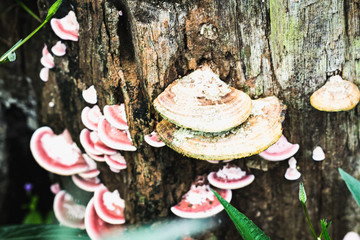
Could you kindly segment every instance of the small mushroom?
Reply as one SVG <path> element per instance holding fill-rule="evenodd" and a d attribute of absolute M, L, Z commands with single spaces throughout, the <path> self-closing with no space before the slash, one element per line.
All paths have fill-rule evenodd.
<path fill-rule="evenodd" d="M 98 126 L 98 132 L 100 140 L 105 144 L 111 148 L 118 150 L 129 151 L 136 151 L 136 149 L 128 135 L 127 131 L 118 129 L 112 126 L 111 125 L 104 117 L 101 117 Z"/>
<path fill-rule="evenodd" d="M 83 178 L 92 178 L 97 177 L 100 173 L 101 172 L 97 169 L 97 165 L 93 159 L 86 154 L 82 154 L 84 158 L 88 165 L 88 170 L 84 172 L 80 173 L 78 173 L 79 176 Z"/>
<path fill-rule="evenodd" d="M 125 158 L 119 153 L 118 153 L 114 155 L 105 155 L 104 157 L 105 161 L 112 170 L 112 171 L 119 172 L 119 171 L 127 168 L 127 166 Z"/>
<path fill-rule="evenodd" d="M 55 56 L 64 56 L 66 53 L 66 45 L 64 44 L 60 41 L 58 41 L 51 49 L 51 50 Z"/>
<path fill-rule="evenodd" d="M 241 170 L 241 168 L 235 165 L 231 164 L 227 164 L 221 169 L 220 169 L 216 172 L 211 172 L 208 176 L 207 178 L 210 184 L 218 188 L 223 189 L 237 189 L 242 188 L 250 184 L 254 181 L 255 177 L 254 175 L 247 175 L 246 172 Z"/>
<path fill-rule="evenodd" d="M 156 132 L 154 130 L 153 132 L 149 134 L 144 136 L 144 139 L 146 143 L 153 147 L 161 147 L 165 146 L 165 142 L 164 144 L 159 137 L 158 137 Z"/>
<path fill-rule="evenodd" d="M 229 86 L 224 82 L 220 80 L 218 76 L 208 67 L 204 67 L 182 78 L 177 80 L 168 86 L 154 101 L 154 107 L 165 119 L 178 126 L 198 131 L 211 132 L 219 132 L 228 130 L 239 125 L 247 119 L 250 115 L 252 106 L 250 97 L 245 93 Z"/>
<path fill-rule="evenodd" d="M 322 87 L 313 93 L 310 98 L 310 102 L 313 107 L 321 111 L 331 112 L 346 111 L 353 109 L 357 105 L 360 100 L 360 92 L 358 87 L 353 83 L 349 81 L 344 80 L 338 75 L 336 76 L 332 76 L 326 84 Z"/>
<path fill-rule="evenodd" d="M 360 240 L 360 237 L 358 233 L 354 232 L 349 232 L 344 236 L 343 240 Z"/>
<path fill-rule="evenodd" d="M 65 130 L 61 135 L 55 135 L 52 130 L 48 127 L 41 127 L 34 132 L 31 138 L 30 143 L 30 148 L 33 156 L 39 165 L 48 171 L 54 173 L 61 175 L 70 175 L 82 172 L 88 170 L 88 166 L 82 155 L 80 150 L 72 140 L 70 134 Z"/>
<path fill-rule="evenodd" d="M 120 196 L 118 190 L 111 192 L 103 185 L 97 189 L 94 194 L 94 204 L 95 210 L 98 216 L 104 221 L 111 224 L 121 224 L 125 223 L 124 210 L 125 206 L 125 202 Z"/>
<path fill-rule="evenodd" d="M 97 177 L 88 178 L 84 178 L 76 174 L 74 175 L 72 175 L 72 179 L 75 185 L 81 189 L 85 191 L 92 192 L 96 191 L 96 189 L 100 187 L 102 184 L 99 178 Z"/>
<path fill-rule="evenodd" d="M 325 154 L 323 150 L 320 146 L 317 146 L 313 151 L 312 155 L 312 159 L 315 161 L 321 161 L 325 159 Z"/>
<path fill-rule="evenodd" d="M 40 75 L 39 73 L 40 78 L 43 82 L 47 82 L 48 81 L 49 73 L 49 68 L 44 67 L 44 69 L 43 67 L 40 71 Z"/>
<path fill-rule="evenodd" d="M 41 64 L 46 68 L 52 69 L 55 65 L 54 61 L 54 57 L 52 56 L 48 50 L 46 45 L 44 45 L 44 47 L 42 51 L 42 58 L 40 60 Z"/>
<path fill-rule="evenodd" d="M 88 152 L 86 152 L 92 159 L 98 162 L 105 162 L 105 157 L 104 159 L 105 155 L 95 155 Z"/>
<path fill-rule="evenodd" d="M 59 183 L 55 183 L 51 185 L 50 188 L 51 192 L 56 195 L 56 194 L 60 192 L 61 190 Z"/>
<path fill-rule="evenodd" d="M 286 171 L 285 175 L 283 176 L 288 180 L 296 180 L 300 178 L 301 177 L 301 173 L 297 170 L 296 166 L 297 162 L 295 158 L 293 157 L 291 158 L 290 158 L 288 162 L 289 166 L 289 167 Z"/>
<path fill-rule="evenodd" d="M 81 115 L 81 119 L 84 126 L 91 130 L 96 131 L 97 131 L 97 128 L 99 120 L 102 115 L 100 108 L 99 109 L 98 105 L 94 105 L 92 108 L 88 107 L 86 107 L 82 110 Z"/>
<path fill-rule="evenodd" d="M 206 218 L 215 215 L 220 212 L 224 209 L 211 190 L 205 178 L 200 177 L 192 184 L 190 190 L 183 196 L 181 201 L 175 206 L 171 207 L 171 211 L 176 215 L 183 218 Z M 232 193 L 230 189 L 225 190 L 221 189 L 213 189 L 217 192 L 229 203 L 232 197 Z"/>
<path fill-rule="evenodd" d="M 73 11 L 69 11 L 69 13 L 64 17 L 60 19 L 52 18 L 50 22 L 52 28 L 56 35 L 60 38 L 64 40 L 78 41 L 79 29 L 79 25 L 77 21 L 75 13 Z"/>
<path fill-rule="evenodd" d="M 114 127 L 122 130 L 126 130 L 129 128 L 127 122 L 126 114 L 125 109 L 125 105 L 123 104 L 119 104 L 121 105 L 106 105 L 103 110 L 104 112 L 105 119 Z"/>
<path fill-rule="evenodd" d="M 295 144 L 289 143 L 284 135 L 282 135 L 278 141 L 267 149 L 259 154 L 263 159 L 271 161 L 280 161 L 285 160 L 293 156 L 299 149 L 299 144 Z"/>
<path fill-rule="evenodd" d="M 64 190 L 61 190 L 56 194 L 53 205 L 54 213 L 57 219 L 60 223 L 62 225 L 73 228 L 77 228 L 84 229 L 85 227 L 84 222 L 85 210 L 85 206 L 78 204 L 74 201 L 73 197 Z"/>
<path fill-rule="evenodd" d="M 88 103 L 92 104 L 96 104 L 97 102 L 97 93 L 95 88 L 93 85 L 91 86 L 87 89 L 82 91 L 82 95 L 84 100 Z"/>
<path fill-rule="evenodd" d="M 89 131 L 89 130 L 84 128 L 80 133 L 80 142 L 87 153 L 89 153 L 93 155 L 102 155 L 103 153 L 96 149 L 95 148 L 95 143 L 98 141 L 99 137 L 97 132 L 93 131 Z"/>

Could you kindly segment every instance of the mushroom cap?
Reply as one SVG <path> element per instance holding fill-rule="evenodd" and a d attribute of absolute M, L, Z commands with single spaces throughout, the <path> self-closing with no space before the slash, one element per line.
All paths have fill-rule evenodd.
<path fill-rule="evenodd" d="M 82 95 L 84 100 L 88 103 L 92 104 L 96 104 L 97 102 L 97 92 L 93 84 L 92 86 L 91 86 L 87 89 L 82 91 Z"/>
<path fill-rule="evenodd" d="M 46 45 L 45 45 L 42 51 L 42 58 L 40 60 L 41 64 L 46 68 L 52 69 L 55 65 L 54 60 L 54 58 L 48 50 Z"/>
<path fill-rule="evenodd" d="M 40 78 L 43 82 L 47 82 L 48 81 L 49 73 L 49 68 L 48 68 L 45 67 L 41 69 L 39 74 Z"/>
<path fill-rule="evenodd" d="M 64 44 L 60 41 L 59 41 L 51 48 L 51 52 L 52 51 L 54 55 L 59 56 L 64 56 L 66 53 L 66 45 Z"/>
<path fill-rule="evenodd" d="M 61 190 L 56 194 L 53 205 L 54 213 L 57 219 L 62 225 L 73 228 L 77 228 L 84 229 L 85 227 L 84 222 L 85 210 L 85 206 L 75 203 L 71 195 L 67 193 L 66 192 L 65 190 Z"/>
<path fill-rule="evenodd" d="M 126 228 L 122 225 L 116 224 L 111 224 L 107 223 L 100 218 L 97 213 L 94 206 L 94 196 L 89 202 L 86 208 L 85 215 L 85 228 L 87 233 L 92 240 L 103 240 L 105 236 L 110 234 L 115 233 L 117 234 L 116 236 L 118 237 L 118 233 L 123 231 Z"/>
<path fill-rule="evenodd" d="M 354 232 L 349 232 L 344 236 L 343 240 L 360 240 L 360 237 L 358 233 Z"/>
<path fill-rule="evenodd" d="M 104 159 L 105 155 L 95 155 L 88 152 L 86 152 L 92 159 L 98 162 L 105 162 L 105 157 Z"/>
<path fill-rule="evenodd" d="M 144 136 L 144 139 L 146 143 L 153 147 L 161 147 L 165 146 L 165 142 L 164 144 L 159 137 L 158 137 L 156 132 L 154 130 L 153 132 L 149 134 Z"/>
<path fill-rule="evenodd" d="M 158 135 L 166 145 L 178 152 L 187 156 L 203 160 L 228 160 L 237 158 L 241 158 L 256 154 L 263 151 L 276 142 L 282 134 L 282 128 L 280 118 L 280 114 L 281 110 L 279 100 L 275 97 L 268 97 L 263 99 L 253 100 L 252 112 L 248 120 L 239 126 L 225 132 L 215 133 L 209 133 L 194 131 L 187 129 L 177 127 L 173 124 L 166 120 L 162 120 L 156 127 Z"/>
<path fill-rule="evenodd" d="M 312 159 L 315 161 L 321 161 L 325 159 L 325 154 L 323 150 L 320 146 L 317 146 L 313 151 L 312 155 Z"/>
<path fill-rule="evenodd" d="M 104 115 L 107 121 L 114 127 L 122 130 L 126 130 L 129 128 L 127 122 L 125 107 L 125 106 L 123 103 L 119 105 L 106 105 L 103 110 L 104 111 Z"/>
<path fill-rule="evenodd" d="M 125 203 L 123 199 L 121 199 L 118 190 L 111 192 L 103 185 L 97 189 L 94 194 L 94 205 L 96 212 L 101 219 L 108 223 L 113 224 L 121 224 L 125 223 L 125 219 L 124 214 Z"/>
<path fill-rule="evenodd" d="M 344 80 L 339 76 L 332 76 L 329 80 L 325 85 L 313 93 L 310 98 L 310 102 L 313 107 L 321 111 L 334 112 L 341 111 L 345 111 L 353 109 L 358 103 L 360 100 L 360 92 L 358 87 L 353 83 L 349 81 Z"/>
<path fill-rule="evenodd" d="M 216 172 L 211 172 L 208 176 L 207 178 L 210 184 L 218 188 L 223 189 L 237 189 L 242 188 L 250 184 L 254 181 L 255 177 L 254 175 L 247 175 L 245 171 L 242 171 L 240 167 L 233 165 L 228 164 L 223 167 L 223 168 Z"/>
<path fill-rule="evenodd" d="M 125 158 L 119 153 L 112 155 L 105 155 L 104 157 L 105 161 L 111 169 L 116 171 L 117 172 L 120 170 L 126 169 L 127 168 L 127 164 Z"/>
<path fill-rule="evenodd" d="M 84 158 L 88 165 L 88 170 L 84 172 L 80 173 L 78 173 L 79 176 L 83 178 L 90 178 L 97 177 L 100 173 L 101 172 L 97 169 L 97 165 L 93 159 L 86 154 L 82 154 Z"/>
<path fill-rule="evenodd" d="M 121 130 L 114 127 L 103 117 L 101 117 L 98 126 L 98 132 L 100 140 L 105 144 L 111 148 L 119 150 L 128 151 L 136 151 L 136 147 L 135 147 L 130 139 L 126 130 Z"/>
<path fill-rule="evenodd" d="M 74 175 L 72 175 L 72 179 L 75 185 L 81 189 L 88 192 L 95 192 L 102 184 L 99 178 L 97 177 L 88 178 L 84 178 L 76 174 Z"/>
<path fill-rule="evenodd" d="M 96 131 L 97 131 L 98 124 L 100 117 L 102 114 L 98 105 L 94 105 L 92 108 L 88 107 L 86 107 L 82 110 L 81 115 L 81 119 L 84 126 L 91 130 Z"/>
<path fill-rule="evenodd" d="M 171 211 L 176 215 L 183 218 L 190 218 L 194 219 L 201 218 L 205 218 L 213 216 L 220 212 L 224 209 L 223 207 L 210 189 L 208 183 L 203 185 L 192 185 L 190 190 L 183 196 L 181 201 L 175 206 L 171 207 Z M 218 193 L 227 201 L 230 202 L 232 197 L 232 191 L 228 189 L 227 190 L 221 189 L 213 189 Z"/>
<path fill-rule="evenodd" d="M 224 82 L 220 80 L 218 76 L 207 67 L 197 70 L 181 79 L 177 80 L 168 86 L 154 101 L 154 107 L 164 118 L 178 126 L 204 132 L 218 132 L 227 130 L 239 125 L 249 117 L 252 105 L 250 97 L 245 93 L 229 86 Z"/>
<path fill-rule="evenodd" d="M 286 137 L 283 134 L 278 141 L 267 149 L 259 154 L 263 159 L 271 161 L 280 161 L 285 160 L 291 157 L 295 154 L 296 154 L 299 149 L 299 144 L 293 144 L 287 141 Z"/>
<path fill-rule="evenodd" d="M 69 11 L 69 13 L 64 17 L 60 19 L 52 18 L 50 22 L 52 28 L 56 35 L 60 38 L 64 40 L 78 41 L 79 29 L 79 25 L 77 21 L 75 13 L 73 11 Z"/>
<path fill-rule="evenodd" d="M 289 169 L 288 167 L 284 176 L 287 180 L 296 180 L 300 178 L 301 177 L 301 173 L 295 168 L 293 168 L 289 167 Z"/>
<path fill-rule="evenodd" d="M 72 141 L 66 132 L 59 135 L 55 135 L 52 130 L 48 127 L 41 127 L 34 132 L 31 138 L 30 143 L 30 148 L 33 156 L 39 165 L 48 171 L 54 173 L 61 175 L 70 175 L 86 171 L 88 170 L 88 165 L 84 159 L 79 148 L 77 147 L 75 143 L 71 143 Z"/>
<path fill-rule="evenodd" d="M 89 153 L 95 155 L 102 155 L 103 153 L 96 149 L 95 148 L 95 144 L 98 140 L 99 138 L 97 132 L 93 131 L 89 131 L 88 129 L 84 128 L 80 133 L 80 142 L 87 153 Z"/>

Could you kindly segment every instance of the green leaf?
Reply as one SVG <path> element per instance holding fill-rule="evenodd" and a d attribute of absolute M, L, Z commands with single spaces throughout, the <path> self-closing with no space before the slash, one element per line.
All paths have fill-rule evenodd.
<path fill-rule="evenodd" d="M 58 224 L 54 225 L 47 225 L 20 225 L 6 226 L 0 227 L 0 239 L 3 240 L 62 240 L 64 239 L 69 240 L 88 240 L 89 238 L 84 230 L 74 229 L 66 227 L 59 226 Z"/>
<path fill-rule="evenodd" d="M 349 174 L 340 168 L 338 168 L 339 172 L 341 176 L 345 182 L 348 188 L 352 194 L 359 206 L 360 206 L 360 182 Z"/>
<path fill-rule="evenodd" d="M 300 182 L 299 187 L 299 199 L 303 205 L 304 204 L 305 204 L 307 200 L 307 198 L 305 190 L 302 182 Z"/>
<path fill-rule="evenodd" d="M 24 224 L 42 224 L 43 222 L 42 216 L 41 215 L 38 211 L 34 210 L 33 210 L 29 212 L 25 217 L 23 221 Z"/>
<path fill-rule="evenodd" d="M 270 239 L 266 234 L 249 219 L 219 195 L 216 191 L 212 190 L 215 195 L 220 202 L 223 206 L 244 240 L 265 240 Z"/>
<path fill-rule="evenodd" d="M 57 0 L 49 9 L 48 13 L 46 17 L 46 20 L 44 21 L 47 21 L 56 13 L 62 2 L 62 0 Z"/>
<path fill-rule="evenodd" d="M 331 222 L 328 224 L 327 225 L 326 219 L 322 219 L 321 222 L 322 231 L 321 236 L 325 237 L 324 238 L 324 240 L 331 240 L 331 239 L 327 230 L 327 228 L 331 223 Z"/>
<path fill-rule="evenodd" d="M 39 17 L 26 6 L 22 1 L 18 0 L 15 1 L 27 12 L 34 18 L 39 22 L 41 23 L 42 22 Z"/>

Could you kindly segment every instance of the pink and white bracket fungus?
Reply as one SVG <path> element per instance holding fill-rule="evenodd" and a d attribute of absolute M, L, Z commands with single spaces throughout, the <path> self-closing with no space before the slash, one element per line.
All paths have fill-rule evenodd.
<path fill-rule="evenodd" d="M 84 178 L 76 174 L 77 175 L 72 175 L 72 179 L 75 185 L 81 189 L 85 191 L 92 192 L 96 191 L 102 184 L 99 178 L 97 177 L 88 178 Z"/>
<path fill-rule="evenodd" d="M 128 127 L 126 115 L 125 106 L 124 104 L 119 104 L 121 105 L 106 105 L 103 110 L 105 118 L 112 126 L 118 129 L 124 130 L 128 130 Z"/>
<path fill-rule="evenodd" d="M 246 172 L 241 170 L 241 168 L 235 165 L 231 164 L 227 164 L 221 169 L 216 172 L 211 172 L 208 176 L 207 178 L 210 184 L 218 188 L 223 189 L 237 189 L 242 188 L 250 184 L 254 181 L 255 177 L 254 175 L 247 175 Z"/>
<path fill-rule="evenodd" d="M 105 155 L 104 157 L 105 161 L 111 169 L 112 171 L 119 172 L 119 171 L 127 168 L 127 166 L 125 158 L 119 153 L 118 153 L 114 155 Z"/>
<path fill-rule="evenodd" d="M 112 126 L 111 125 L 104 117 L 101 117 L 101 118 L 98 125 L 98 132 L 100 140 L 105 144 L 111 148 L 119 150 L 128 151 L 136 151 L 136 149 L 128 135 L 128 131 L 118 129 Z"/>
<path fill-rule="evenodd" d="M 299 149 L 299 144 L 293 144 L 287 141 L 286 137 L 283 134 L 276 143 L 272 145 L 267 149 L 259 154 L 263 159 L 271 161 L 280 161 L 285 160 L 291 157 L 296 154 Z"/>
<path fill-rule="evenodd" d="M 125 206 L 125 202 L 120 196 L 118 190 L 111 192 L 103 185 L 97 189 L 94 194 L 94 205 L 96 212 L 101 219 L 108 223 L 113 224 L 121 224 L 125 223 L 124 210 Z"/>
<path fill-rule="evenodd" d="M 105 155 L 95 155 L 88 152 L 86 153 L 94 160 L 98 162 L 105 162 Z"/>
<path fill-rule="evenodd" d="M 41 69 L 39 74 L 40 78 L 43 82 L 47 82 L 48 81 L 49 73 L 49 68 L 48 68 L 45 67 Z"/>
<path fill-rule="evenodd" d="M 81 119 L 84 126 L 91 130 L 96 131 L 97 131 L 98 124 L 99 120 L 102 115 L 102 114 L 98 105 L 96 105 L 91 108 L 90 107 L 86 107 L 82 110 L 81 115 Z"/>
<path fill-rule="evenodd" d="M 41 64 L 46 68 L 52 69 L 55 65 L 54 61 L 54 57 L 52 56 L 48 50 L 46 45 L 44 45 L 44 47 L 42 51 L 42 58 L 40 60 Z"/>
<path fill-rule="evenodd" d="M 78 173 L 79 176 L 83 178 L 90 178 L 97 177 L 100 173 L 101 172 L 97 169 L 97 165 L 93 159 L 86 154 L 83 154 L 83 156 L 89 167 L 87 171 L 80 173 Z"/>
<path fill-rule="evenodd" d="M 323 150 L 320 146 L 317 146 L 313 151 L 312 155 L 312 159 L 315 161 L 321 161 L 325 159 L 325 154 Z"/>
<path fill-rule="evenodd" d="M 158 137 L 156 132 L 154 130 L 153 132 L 149 134 L 144 136 L 144 139 L 146 143 L 153 147 L 161 147 L 165 146 L 165 143 L 161 141 L 162 140 Z"/>
<path fill-rule="evenodd" d="M 69 13 L 64 17 L 60 19 L 52 18 L 50 22 L 52 28 L 56 35 L 60 38 L 64 40 L 78 41 L 79 29 L 79 25 L 77 21 L 75 13 L 73 11 L 69 11 Z"/>
<path fill-rule="evenodd" d="M 92 240 L 100 240 L 104 239 L 105 236 L 111 234 L 115 234 L 118 236 L 120 232 L 122 232 L 125 228 L 123 225 L 119 224 L 110 224 L 102 220 L 98 215 L 95 209 L 94 204 L 94 196 L 89 202 L 86 208 L 85 215 L 85 228 L 87 233 Z"/>
<path fill-rule="evenodd" d="M 84 159 L 79 148 L 72 142 L 71 137 L 66 129 L 61 135 L 55 135 L 52 130 L 48 127 L 41 127 L 34 132 L 31 138 L 30 143 L 30 148 L 33 156 L 39 165 L 48 171 L 54 173 L 61 175 L 70 175 L 86 171 L 88 170 L 88 165 Z"/>
<path fill-rule="evenodd" d="M 288 162 L 289 166 L 289 167 L 286 171 L 285 175 L 283 176 L 288 180 L 296 180 L 300 178 L 301 177 L 301 173 L 297 170 L 297 165 L 296 167 L 297 162 L 295 158 L 293 157 L 291 158 L 290 158 Z"/>
<path fill-rule="evenodd" d="M 59 183 L 55 183 L 51 185 L 50 188 L 51 192 L 56 195 L 56 194 L 60 192 L 61 190 Z"/>
<path fill-rule="evenodd" d="M 202 177 L 196 180 L 194 184 L 192 184 L 190 190 L 183 196 L 181 201 L 175 206 L 171 207 L 171 211 L 176 215 L 183 218 L 190 218 L 194 219 L 199 218 L 205 218 L 213 216 L 220 212 L 224 209 L 211 190 L 210 187 Z M 213 189 L 217 192 L 227 201 L 230 202 L 232 195 L 232 191 L 228 189 Z"/>
<path fill-rule="evenodd" d="M 96 104 L 97 102 L 97 93 L 95 88 L 93 85 L 91 86 L 87 89 L 82 91 L 82 96 L 84 100 L 88 103 L 92 104 Z"/>
<path fill-rule="evenodd" d="M 80 133 L 80 142 L 85 150 L 88 154 L 97 155 L 102 155 L 103 153 L 98 150 L 95 149 L 95 143 L 99 140 L 98 133 L 94 131 L 90 131 L 87 129 L 83 129 Z"/>
<path fill-rule="evenodd" d="M 61 190 L 56 194 L 53 205 L 54 213 L 57 219 L 60 223 L 62 225 L 73 228 L 78 228 L 83 229 L 85 228 L 84 221 L 85 211 L 86 207 L 82 205 L 76 203 L 71 195 L 67 193 L 66 192 L 65 190 Z"/>
<path fill-rule="evenodd" d="M 60 41 L 58 41 L 51 49 L 51 50 L 55 56 L 64 56 L 66 53 L 66 45 L 64 44 Z"/>
<path fill-rule="evenodd" d="M 343 240 L 360 240 L 360 237 L 358 233 L 354 232 L 349 232 L 344 236 Z"/>

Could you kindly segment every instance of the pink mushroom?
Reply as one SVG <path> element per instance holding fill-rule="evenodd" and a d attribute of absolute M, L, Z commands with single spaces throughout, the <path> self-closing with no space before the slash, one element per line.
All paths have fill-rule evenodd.
<path fill-rule="evenodd" d="M 101 219 L 108 223 L 113 224 L 121 224 L 125 223 L 125 219 L 124 214 L 125 203 L 123 199 L 121 199 L 118 190 L 111 192 L 103 185 L 97 189 L 94 194 L 94 205 L 96 212 Z"/>
<path fill-rule="evenodd" d="M 92 178 L 97 177 L 100 173 L 101 172 L 97 169 L 97 165 L 93 159 L 86 154 L 82 154 L 84 158 L 88 165 L 88 170 L 84 172 L 80 173 L 78 173 L 79 176 L 86 179 L 87 178 Z"/>
<path fill-rule="evenodd" d="M 86 153 L 94 160 L 100 162 L 105 162 L 105 155 L 95 155 L 88 152 Z"/>
<path fill-rule="evenodd" d="M 79 148 L 72 142 L 70 134 L 65 130 L 61 135 L 55 135 L 52 130 L 48 127 L 41 127 L 34 132 L 31 138 L 30 143 L 30 148 L 34 158 L 38 163 L 42 167 L 48 171 L 61 175 L 70 175 L 82 172 L 88 170 L 88 166 L 86 162 L 82 156 Z"/>
<path fill-rule="evenodd" d="M 112 127 L 108 121 L 103 117 L 101 117 L 101 118 L 98 125 L 98 132 L 100 140 L 108 146 L 114 149 L 126 151 L 136 151 L 136 147 L 132 144 L 132 142 L 129 137 L 127 131 L 122 130 Z"/>
<path fill-rule="evenodd" d="M 90 107 L 86 107 L 82 110 L 81 117 L 82 123 L 89 129 L 95 131 L 97 131 L 98 124 L 99 120 L 102 115 L 102 114 L 98 105 L 96 105 L 91 108 Z"/>
<path fill-rule="evenodd" d="M 82 95 L 85 101 L 88 103 L 92 104 L 96 104 L 97 102 L 97 93 L 95 88 L 93 85 L 91 86 L 87 89 L 82 91 Z"/>
<path fill-rule="evenodd" d="M 114 155 L 104 155 L 105 161 L 112 169 L 113 170 L 115 170 L 115 172 L 119 172 L 119 171 L 127 168 L 126 161 L 124 157 L 119 153 L 118 153 Z"/>
<path fill-rule="evenodd" d="M 92 198 L 89 202 L 86 208 L 85 217 L 85 228 L 87 233 L 92 240 L 100 240 L 104 239 L 105 236 L 111 234 L 116 233 L 116 236 L 118 236 L 120 232 L 121 232 L 126 228 L 122 225 L 116 224 L 117 225 L 107 223 L 100 218 L 97 213 L 94 206 L 94 198 Z"/>
<path fill-rule="evenodd" d="M 81 177 L 78 175 L 72 175 L 72 179 L 75 185 L 81 189 L 85 191 L 92 192 L 96 191 L 97 188 L 101 186 L 101 182 L 99 178 L 95 177 L 89 178 L 85 178 Z"/>
<path fill-rule="evenodd" d="M 103 110 L 104 112 L 105 119 L 114 127 L 123 130 L 127 130 L 128 128 L 127 120 L 126 116 L 125 105 L 123 104 L 119 104 L 121 105 L 106 105 Z"/>
<path fill-rule="evenodd" d="M 53 18 L 50 23 L 53 30 L 58 37 L 64 40 L 78 41 L 79 29 L 79 25 L 77 21 L 75 13 L 73 11 L 69 11 L 69 13 L 63 18 L 59 19 Z"/>
<path fill-rule="evenodd" d="M 59 183 L 55 183 L 51 185 L 50 188 L 51 192 L 56 195 L 56 194 L 60 192 L 61 189 Z"/>
<path fill-rule="evenodd" d="M 199 177 L 191 187 L 189 191 L 183 196 L 181 201 L 175 206 L 171 207 L 171 211 L 176 215 L 183 218 L 206 218 L 215 215 L 220 212 L 224 209 L 213 193 L 210 189 L 209 185 L 205 182 L 205 178 Z M 213 189 L 216 191 L 229 203 L 232 197 L 232 193 L 230 189 L 225 190 L 221 189 Z"/>
<path fill-rule="evenodd" d="M 285 160 L 293 156 L 299 149 L 299 145 L 297 144 L 293 144 L 289 143 L 284 135 L 282 135 L 278 141 L 267 149 L 259 154 L 260 156 L 266 160 L 273 161 L 280 161 Z"/>
<path fill-rule="evenodd" d="M 98 140 L 99 139 L 98 134 L 97 132 L 92 132 L 87 129 L 83 129 L 80 133 L 80 142 L 87 153 L 89 154 L 89 153 L 93 155 L 102 155 L 103 153 L 95 149 L 95 144 Z"/>
<path fill-rule="evenodd" d="M 241 168 L 235 165 L 231 164 L 227 164 L 221 169 L 216 172 L 211 172 L 208 176 L 208 180 L 210 184 L 221 189 L 237 189 L 242 188 L 250 184 L 254 181 L 255 177 L 254 175 L 247 175 L 246 172 L 241 170 Z"/>
<path fill-rule="evenodd" d="M 288 162 L 289 166 L 289 167 L 286 171 L 285 175 L 283 176 L 288 180 L 296 180 L 300 178 L 301 177 L 301 173 L 297 170 L 296 166 L 297 162 L 295 158 L 293 157 L 291 158 L 290 158 Z"/>
<path fill-rule="evenodd" d="M 72 196 L 65 191 L 61 190 L 56 194 L 53 205 L 54 213 L 57 219 L 60 223 L 60 224 L 68 227 L 84 229 L 85 227 L 84 222 L 85 210 L 85 206 L 81 205 L 75 203 Z"/>
<path fill-rule="evenodd" d="M 145 135 L 144 139 L 146 143 L 148 143 L 150 146 L 155 147 L 161 147 L 165 146 L 165 143 L 162 142 L 161 139 L 160 139 L 155 131 L 153 131 L 153 132 L 147 135 Z"/>
<path fill-rule="evenodd" d="M 315 161 L 321 161 L 325 159 L 325 154 L 323 150 L 320 146 L 317 146 L 313 151 L 312 155 L 312 159 Z"/>
<path fill-rule="evenodd" d="M 49 73 L 49 68 L 44 67 L 44 69 L 43 67 L 40 71 L 40 75 L 39 73 L 40 78 L 43 82 L 47 82 L 48 81 Z"/>
<path fill-rule="evenodd" d="M 51 49 L 51 50 L 55 56 L 64 56 L 66 53 L 66 48 L 65 44 L 61 43 L 61 41 L 58 41 Z"/>
<path fill-rule="evenodd" d="M 46 45 L 44 45 L 44 47 L 42 51 L 42 58 L 40 60 L 41 64 L 45 67 L 50 69 L 54 67 L 55 65 L 53 56 L 52 56 L 48 50 Z"/>

